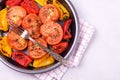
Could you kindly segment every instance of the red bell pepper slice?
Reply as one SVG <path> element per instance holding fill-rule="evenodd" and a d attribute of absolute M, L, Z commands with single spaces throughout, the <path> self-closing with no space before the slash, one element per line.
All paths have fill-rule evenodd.
<path fill-rule="evenodd" d="M 68 29 L 69 29 L 70 25 L 71 25 L 72 21 L 73 20 L 69 19 L 65 21 L 63 25 L 63 39 L 66 40 L 71 38 L 72 36 Z"/>
<path fill-rule="evenodd" d="M 28 66 L 32 61 L 32 59 L 24 53 L 22 52 L 18 51 L 16 52 L 12 52 L 12 59 L 18 63 L 19 64 L 25 67 L 29 67 Z"/>
<path fill-rule="evenodd" d="M 65 51 L 68 47 L 68 43 L 69 44 L 66 40 L 66 42 L 61 42 L 55 45 L 52 45 L 52 47 L 53 51 L 59 54 Z"/>
<path fill-rule="evenodd" d="M 17 6 L 18 5 L 23 1 L 21 0 L 8 0 L 6 1 L 6 5 L 8 5 L 10 7 Z"/>
<path fill-rule="evenodd" d="M 21 5 L 28 13 L 32 13 L 37 14 L 39 13 L 39 9 L 36 3 L 32 0 L 24 0 L 21 4 Z"/>

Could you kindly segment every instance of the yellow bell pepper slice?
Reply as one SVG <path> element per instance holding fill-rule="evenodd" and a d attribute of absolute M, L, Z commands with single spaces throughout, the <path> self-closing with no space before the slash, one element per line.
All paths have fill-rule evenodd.
<path fill-rule="evenodd" d="M 7 8 L 3 9 L 0 11 L 0 30 L 7 31 L 8 29 L 8 23 L 6 17 L 7 12 Z"/>
<path fill-rule="evenodd" d="M 35 2 L 42 6 L 46 5 L 47 4 L 47 0 L 34 0 Z"/>
<path fill-rule="evenodd" d="M 35 68 L 47 66 L 54 63 L 55 60 L 54 59 L 51 55 L 48 54 L 39 59 L 34 60 L 33 63 L 33 67 L 35 67 Z"/>
<path fill-rule="evenodd" d="M 3 39 L 0 40 L 0 50 L 2 54 L 10 58 L 12 53 L 12 49 L 9 45 L 7 41 L 7 37 L 5 36 L 1 38 Z"/>
<path fill-rule="evenodd" d="M 58 10 L 60 15 L 59 19 L 61 20 L 65 20 L 69 18 L 70 16 L 70 14 L 66 8 L 57 0 L 53 0 L 53 5 L 55 5 L 56 6 Z"/>

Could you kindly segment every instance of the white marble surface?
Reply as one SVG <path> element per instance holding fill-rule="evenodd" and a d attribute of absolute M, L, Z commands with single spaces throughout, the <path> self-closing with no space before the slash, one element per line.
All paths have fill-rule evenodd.
<path fill-rule="evenodd" d="M 120 8 L 120 0 L 71 0 L 73 4 L 77 10 L 78 14 L 83 18 L 93 25 L 94 25 L 96 30 L 89 46 L 85 53 L 85 55 L 79 67 L 71 69 L 69 69 L 62 79 L 63 80 L 120 80 L 120 46 L 119 48 L 120 42 Z M 3 80 L 38 80 L 37 78 L 32 75 L 20 73 L 13 70 L 9 68 L 0 62 L 0 79 Z"/>

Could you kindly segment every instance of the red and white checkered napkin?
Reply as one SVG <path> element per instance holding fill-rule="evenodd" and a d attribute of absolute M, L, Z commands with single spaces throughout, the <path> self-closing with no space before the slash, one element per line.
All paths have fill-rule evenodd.
<path fill-rule="evenodd" d="M 89 25 L 85 20 L 81 19 L 80 20 L 80 34 L 78 44 L 76 46 L 75 50 L 72 52 L 74 52 L 73 55 L 70 56 L 69 60 L 72 64 L 72 66 L 77 67 L 79 64 L 82 58 L 82 56 L 83 56 L 89 42 L 90 42 L 90 38 L 91 39 L 94 32 L 94 30 L 93 26 Z M 41 74 L 35 74 L 35 76 L 41 80 L 61 80 L 61 79 L 68 69 L 68 67 L 66 67 L 62 65 L 57 68 L 51 71 Z"/>

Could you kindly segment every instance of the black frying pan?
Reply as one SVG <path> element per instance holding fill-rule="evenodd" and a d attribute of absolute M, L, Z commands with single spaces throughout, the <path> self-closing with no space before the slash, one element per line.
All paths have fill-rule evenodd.
<path fill-rule="evenodd" d="M 68 10 L 70 13 L 70 18 L 72 19 L 72 23 L 70 27 L 71 32 L 72 36 L 72 38 L 70 40 L 69 46 L 66 51 L 65 50 L 62 54 L 63 57 L 67 59 L 68 58 L 69 58 L 71 54 L 74 54 L 74 52 L 73 52 L 75 47 L 76 47 L 77 42 L 78 40 L 78 36 L 80 32 L 79 31 L 79 22 L 77 14 L 72 4 L 69 0 L 59 0 L 59 2 L 63 4 Z M 25 68 L 21 66 L 15 62 L 11 59 L 6 57 L 1 54 L 0 55 L 0 59 L 4 64 L 13 69 L 20 72 L 27 73 L 41 73 L 49 71 L 54 69 L 60 66 L 61 64 L 61 63 L 56 61 L 54 64 L 44 67 L 40 68 L 33 68 L 31 67 Z M 4 8 L 5 6 L 5 1 L 7 0 L 0 0 L 0 9 Z"/>

